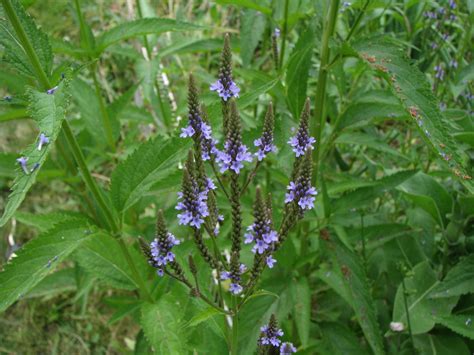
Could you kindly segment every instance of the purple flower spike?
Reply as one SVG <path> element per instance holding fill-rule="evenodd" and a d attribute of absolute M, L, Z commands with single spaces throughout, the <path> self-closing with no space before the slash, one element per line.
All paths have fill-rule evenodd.
<path fill-rule="evenodd" d="M 41 133 L 39 139 L 38 148 L 36 148 L 40 151 L 44 145 L 49 143 L 50 141 L 50 139 L 43 133 Z"/>
<path fill-rule="evenodd" d="M 243 144 L 239 142 L 235 142 L 228 140 L 224 146 L 225 150 L 218 152 L 216 160 L 220 168 L 220 172 L 223 173 L 228 170 L 232 170 L 239 175 L 241 169 L 244 167 L 243 162 L 252 162 L 252 156 L 247 147 Z"/>
<path fill-rule="evenodd" d="M 288 143 L 292 146 L 297 158 L 303 156 L 307 150 L 313 149 L 313 144 L 317 141 L 309 135 L 309 125 L 310 107 L 310 103 L 309 99 L 306 99 L 305 104 L 303 110 L 301 114 L 300 123 L 297 132 L 295 136 L 291 137 Z"/>
<path fill-rule="evenodd" d="M 254 141 L 254 145 L 259 148 L 255 154 L 257 157 L 258 161 L 262 161 L 263 159 L 268 153 L 276 151 L 276 147 L 273 143 L 274 114 L 273 113 L 273 105 L 270 103 L 269 107 L 265 116 L 264 125 L 263 129 L 262 136 Z"/>
<path fill-rule="evenodd" d="M 56 86 L 52 88 L 47 90 L 46 92 L 48 95 L 52 95 L 57 91 L 58 87 L 59 86 Z"/>
<path fill-rule="evenodd" d="M 302 210 L 311 209 L 314 207 L 314 203 L 315 197 L 318 193 L 314 187 L 308 186 L 304 186 L 303 184 L 299 183 L 290 182 L 290 184 L 287 188 L 288 192 L 286 194 L 285 203 L 289 203 L 294 201 L 298 203 L 298 204 Z"/>
<path fill-rule="evenodd" d="M 286 343 L 282 343 L 280 347 L 280 354 L 283 355 L 288 355 L 294 353 L 296 353 L 297 350 L 292 343 L 288 342 L 284 342 Z"/>
<path fill-rule="evenodd" d="M 216 91 L 223 100 L 226 101 L 232 97 L 236 97 L 237 98 L 239 97 L 240 89 L 235 83 L 234 81 L 231 81 L 227 88 L 226 88 L 219 78 L 216 82 L 210 85 L 210 90 L 212 91 Z"/>
<path fill-rule="evenodd" d="M 28 168 L 27 170 L 27 165 L 28 157 L 21 157 L 16 160 L 20 165 L 24 173 L 28 175 L 29 173 Z"/>
<path fill-rule="evenodd" d="M 258 343 L 261 345 L 270 345 L 274 347 L 279 347 L 281 343 L 280 337 L 284 334 L 282 330 L 278 328 L 276 320 L 273 315 L 272 316 L 268 325 L 265 325 L 260 328 L 261 332 L 260 339 L 259 337 Z"/>
<path fill-rule="evenodd" d="M 163 267 L 175 260 L 175 256 L 171 249 L 176 245 L 180 244 L 180 240 L 176 239 L 176 238 L 173 234 L 168 232 L 165 238 L 161 235 L 153 240 L 150 245 L 150 251 L 152 258 L 150 262 L 154 267 L 158 268 L 157 272 L 159 276 L 163 276 Z"/>
<path fill-rule="evenodd" d="M 220 276 L 221 280 L 231 280 L 230 287 L 229 285 L 229 290 L 232 294 L 236 295 L 240 294 L 243 290 L 243 288 L 239 283 L 241 279 L 241 275 L 247 270 L 247 268 L 244 264 L 240 264 L 238 267 L 238 271 L 236 272 L 232 271 L 225 271 L 221 272 Z"/>

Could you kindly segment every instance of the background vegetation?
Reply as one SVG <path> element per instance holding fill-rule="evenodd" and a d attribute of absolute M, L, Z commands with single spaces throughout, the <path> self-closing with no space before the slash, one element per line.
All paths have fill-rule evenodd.
<path fill-rule="evenodd" d="M 276 257 L 276 268 L 264 272 L 258 293 L 242 312 L 239 349 L 242 354 L 254 353 L 260 328 L 274 312 L 288 338 L 302 354 L 357 354 L 374 353 L 471 354 L 474 348 L 474 184 L 472 178 L 474 154 L 472 33 L 474 1 L 401 1 L 367 0 L 348 2 L 309 0 L 123 1 L 22 0 L 29 19 L 19 6 L 14 6 L 39 61 L 36 67 L 19 40 L 3 6 L 17 1 L 2 0 L 0 15 L 0 41 L 3 60 L 0 64 L 0 192 L 1 220 L 0 261 L 6 268 L 0 275 L 0 353 L 151 353 L 172 353 L 162 345 L 183 344 L 183 353 L 224 354 L 227 348 L 221 331 L 226 318 L 200 306 L 171 279 L 158 279 L 138 249 L 137 236 L 153 239 L 156 210 L 163 207 L 171 231 L 184 241 L 181 258 L 196 252 L 187 229 L 178 226 L 174 208 L 181 181 L 181 167 L 190 144 L 177 137 L 187 118 L 187 75 L 194 74 L 215 132 L 221 129 L 219 98 L 208 89 L 217 76 L 224 33 L 231 33 L 235 79 L 242 92 L 238 102 L 247 144 L 259 136 L 268 104 L 273 101 L 275 113 L 275 140 L 279 150 L 258 171 L 257 178 L 276 201 L 283 201 L 294 155 L 286 143 L 298 121 L 306 96 L 312 101 L 311 131 L 318 140 L 314 157 L 314 176 L 319 193 L 315 207 L 292 233 Z M 162 319 L 151 318 L 139 296 L 139 279 L 144 279 Z M 22 154 L 41 165 L 26 176 L 15 160 Z M 244 226 L 250 225 L 255 185 L 244 198 Z M 37 136 L 46 129 L 54 142 L 38 153 Z M 272 50 L 272 35 L 277 27 L 282 33 L 277 40 L 279 67 Z M 229 226 L 224 224 L 219 245 L 229 247 Z M 138 270 L 132 270 L 120 248 L 125 246 Z M 223 199 L 219 202 L 228 221 L 231 208 Z M 76 165 L 77 154 L 83 155 L 86 166 Z M 44 93 L 59 84 L 54 96 Z M 275 219 L 280 221 L 281 211 L 275 207 Z M 73 135 L 78 147 L 70 144 Z"/>

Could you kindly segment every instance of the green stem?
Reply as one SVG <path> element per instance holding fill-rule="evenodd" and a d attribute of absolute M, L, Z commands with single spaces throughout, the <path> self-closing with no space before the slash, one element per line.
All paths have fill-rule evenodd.
<path fill-rule="evenodd" d="M 14 9 L 10 0 L 1 0 L 6 14 L 10 21 L 17 35 L 19 40 L 23 47 L 26 53 L 29 58 L 35 72 L 38 80 L 41 84 L 42 88 L 46 90 L 52 87 L 47 75 L 42 68 L 41 63 L 32 45 L 29 40 L 25 31 Z"/>
<path fill-rule="evenodd" d="M 330 5 L 328 18 L 325 24 L 322 39 L 322 43 L 320 64 L 320 68 L 318 78 L 318 83 L 316 92 L 315 107 L 315 123 L 312 127 L 312 132 L 316 139 L 316 148 L 313 152 L 313 156 L 315 163 L 315 172 L 313 176 L 314 182 L 317 179 L 319 170 L 319 154 L 321 143 L 322 132 L 324 128 L 325 119 L 324 118 L 324 108 L 326 89 L 326 85 L 328 70 L 327 68 L 330 54 L 329 42 L 334 30 L 338 12 L 339 0 L 331 0 Z"/>
<path fill-rule="evenodd" d="M 92 177 L 88 168 L 81 150 L 77 142 L 67 120 L 64 120 L 62 126 L 65 137 L 69 144 L 84 181 L 86 185 L 94 196 L 99 206 L 102 210 L 112 231 L 115 236 L 119 235 L 120 229 L 111 211 L 108 207 L 101 192 Z M 6 14 L 10 21 L 16 33 L 21 44 L 29 58 L 35 70 L 37 77 L 43 88 L 50 88 L 51 86 L 48 77 L 44 71 L 24 29 L 9 0 L 1 0 Z M 138 273 L 128 250 L 121 239 L 119 243 L 123 244 L 122 251 L 137 282 L 143 295 L 146 299 L 151 301 L 152 299 L 143 281 Z"/>
<path fill-rule="evenodd" d="M 233 355 L 237 355 L 238 353 L 238 315 L 237 302 L 238 304 L 236 297 L 233 297 L 234 310 L 234 314 L 232 318 L 232 331 L 231 350 L 231 354 Z"/>
<path fill-rule="evenodd" d="M 97 68 L 97 64 L 98 63 L 94 62 L 91 67 L 91 73 L 95 88 L 96 95 L 98 100 L 102 119 L 107 141 L 109 145 L 113 152 L 115 152 L 115 144 L 110 118 L 104 99 L 102 95 L 100 85 L 96 73 Z"/>
<path fill-rule="evenodd" d="M 410 336 L 412 346 L 415 351 L 415 345 L 413 336 L 412 331 L 409 313 L 409 310 L 407 298 L 407 294 L 404 277 L 406 276 L 404 274 L 402 277 L 402 282 L 403 294 L 405 310 L 406 314 L 408 331 Z"/>
<path fill-rule="evenodd" d="M 288 16 L 289 4 L 289 0 L 285 0 L 284 19 L 283 29 L 282 40 L 282 44 L 280 56 L 279 65 L 280 69 L 283 65 L 284 55 L 285 53 L 286 41 L 288 29 Z"/>

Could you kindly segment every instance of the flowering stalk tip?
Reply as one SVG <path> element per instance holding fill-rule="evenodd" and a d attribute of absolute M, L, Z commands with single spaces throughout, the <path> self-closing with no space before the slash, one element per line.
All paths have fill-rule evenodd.
<path fill-rule="evenodd" d="M 299 127 L 296 135 L 291 138 L 288 142 L 293 148 L 293 150 L 296 154 L 296 158 L 297 157 L 303 156 L 307 150 L 313 149 L 313 145 L 317 140 L 309 135 L 309 128 L 310 106 L 310 102 L 309 98 L 307 98 L 301 115 Z"/>
<path fill-rule="evenodd" d="M 276 147 L 273 143 L 274 116 L 272 103 L 270 103 L 267 112 L 265 116 L 264 125 L 263 129 L 262 136 L 254 141 L 254 145 L 259 148 L 255 154 L 258 160 L 258 161 L 262 161 L 266 155 L 272 152 L 276 152 Z"/>
<path fill-rule="evenodd" d="M 224 38 L 224 44 L 222 53 L 221 58 L 221 65 L 219 73 L 219 77 L 217 81 L 210 85 L 210 91 L 216 91 L 224 102 L 228 101 L 231 97 L 239 97 L 240 88 L 236 84 L 233 80 L 232 75 L 232 54 L 230 46 L 230 37 L 227 33 Z"/>

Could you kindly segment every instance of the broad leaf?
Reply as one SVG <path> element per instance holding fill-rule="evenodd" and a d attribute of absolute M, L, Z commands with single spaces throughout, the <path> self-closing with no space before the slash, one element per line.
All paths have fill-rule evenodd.
<path fill-rule="evenodd" d="M 454 355 L 452 354 L 461 355 L 472 355 L 465 341 L 460 337 L 450 334 L 449 335 L 439 334 L 434 335 L 428 334 L 416 336 L 415 335 L 414 340 L 415 346 L 419 353 L 425 355 Z"/>
<path fill-rule="evenodd" d="M 421 334 L 430 331 L 435 325 L 435 320 L 434 315 L 439 316 L 449 315 L 451 311 L 457 303 L 458 297 L 453 297 L 433 300 L 428 297 L 430 293 L 439 283 L 434 272 L 427 261 L 423 261 L 414 267 L 410 275 L 405 278 L 405 286 L 407 291 L 406 295 L 412 334 Z M 393 322 L 402 322 L 407 328 L 407 314 L 404 301 L 403 288 L 400 283 L 396 294 L 393 312 Z"/>
<path fill-rule="evenodd" d="M 25 197 L 28 191 L 35 181 L 39 171 L 46 160 L 49 153 L 61 129 L 62 122 L 65 117 L 65 110 L 68 103 L 67 86 L 67 78 L 59 87 L 57 91 L 51 95 L 32 90 L 29 94 L 29 100 L 30 104 L 29 109 L 34 120 L 37 122 L 40 132 L 46 135 L 49 139 L 49 143 L 44 145 L 41 150 L 38 150 L 38 140 L 23 151 L 22 156 L 28 158 L 27 165 L 28 173 L 25 173 L 22 169 L 18 168 L 17 176 L 14 181 L 3 215 L 0 220 L 0 226 L 3 226 L 13 215 Z"/>
<path fill-rule="evenodd" d="M 474 293 L 474 254 L 471 254 L 463 259 L 449 271 L 443 281 L 437 285 L 430 293 L 430 298 L 443 298 L 466 294 L 469 293 Z"/>
<path fill-rule="evenodd" d="M 454 132 L 452 127 L 440 111 L 438 103 L 432 92 L 430 85 L 423 73 L 405 59 L 401 50 L 388 39 L 384 38 L 359 41 L 354 46 L 360 57 L 381 74 L 391 86 L 394 93 L 413 118 L 420 133 L 432 150 L 444 160 L 451 170 L 470 191 L 474 193 L 474 183 L 467 165 L 467 157 L 459 148 L 453 136 Z"/>
<path fill-rule="evenodd" d="M 62 261 L 85 241 L 99 236 L 100 232 L 89 226 L 85 225 L 81 222 L 68 222 L 63 224 L 59 224 L 53 229 L 43 233 L 38 237 L 29 242 L 18 251 L 13 259 L 5 265 L 4 271 L 0 273 L 0 312 L 4 310 L 18 299 L 22 297 L 50 273 Z"/>
<path fill-rule="evenodd" d="M 119 164 L 112 175 L 111 192 L 112 199 L 117 210 L 122 213 L 130 207 L 142 197 L 155 184 L 161 179 L 165 179 L 168 175 L 178 168 L 178 164 L 186 155 L 189 145 L 189 140 L 181 138 L 174 138 L 166 139 L 158 137 L 143 144 L 136 150 L 124 161 Z"/>
<path fill-rule="evenodd" d="M 294 305 L 294 314 L 296 325 L 301 342 L 304 347 L 308 345 L 310 333 L 311 313 L 311 292 L 308 280 L 306 278 L 302 278 L 296 282 L 291 284 L 290 289 L 293 294 L 292 297 L 296 302 Z"/>
<path fill-rule="evenodd" d="M 76 252 L 74 257 L 84 269 L 99 279 L 112 286 L 121 289 L 133 290 L 138 287 L 127 262 L 119 245 L 118 241 L 109 235 L 104 234 L 84 243 L 83 247 Z M 149 267 L 144 257 L 137 251 L 130 247 L 128 249 L 133 261 L 136 265 L 138 270 L 141 274 L 141 278 L 145 278 Z"/>
<path fill-rule="evenodd" d="M 143 36 L 149 34 L 158 34 L 166 32 L 191 31 L 202 29 L 202 27 L 197 25 L 172 19 L 162 18 L 146 18 L 129 22 L 125 22 L 103 33 L 97 37 L 96 46 L 98 53 L 102 52 L 109 46 L 120 41 L 139 36 Z"/>

